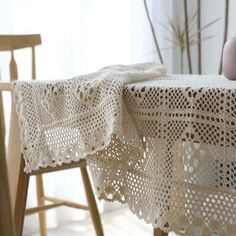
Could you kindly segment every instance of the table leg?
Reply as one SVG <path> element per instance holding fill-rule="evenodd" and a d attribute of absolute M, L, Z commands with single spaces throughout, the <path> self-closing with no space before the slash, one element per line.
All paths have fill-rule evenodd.
<path fill-rule="evenodd" d="M 154 228 L 154 234 L 152 235 L 157 236 L 168 236 L 168 233 L 166 233 L 162 231 L 159 229 Z"/>

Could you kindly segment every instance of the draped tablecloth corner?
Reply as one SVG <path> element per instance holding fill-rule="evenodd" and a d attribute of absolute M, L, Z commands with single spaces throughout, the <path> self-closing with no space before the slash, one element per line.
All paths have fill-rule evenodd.
<path fill-rule="evenodd" d="M 236 231 L 236 119 L 236 83 L 217 76 L 166 76 L 164 65 L 153 63 L 126 66 L 118 65 L 104 68 L 93 74 L 77 77 L 69 80 L 53 81 L 37 81 L 33 82 L 17 81 L 14 85 L 14 96 L 21 127 L 23 150 L 27 172 L 48 166 L 55 166 L 85 158 L 92 174 L 95 188 L 99 198 L 109 201 L 118 201 L 128 204 L 129 208 L 140 218 L 166 232 L 174 231 L 181 235 L 194 236 L 215 234 L 233 236 Z"/>

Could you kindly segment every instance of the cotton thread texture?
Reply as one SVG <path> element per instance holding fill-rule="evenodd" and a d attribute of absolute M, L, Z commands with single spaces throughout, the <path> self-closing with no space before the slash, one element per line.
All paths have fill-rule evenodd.
<path fill-rule="evenodd" d="M 181 235 L 196 236 L 215 234 L 233 236 L 236 231 L 236 162 L 235 151 L 236 129 L 235 119 L 236 115 L 236 85 L 222 77 L 194 76 L 171 76 L 165 77 L 165 70 L 163 66 L 152 63 L 129 66 L 119 66 L 107 67 L 94 74 L 79 77 L 65 81 L 29 82 L 16 82 L 14 86 L 14 93 L 17 109 L 21 123 L 24 152 L 26 163 L 26 171 L 78 160 L 85 157 L 92 174 L 95 188 L 99 198 L 109 201 L 118 201 L 128 204 L 130 208 L 138 217 L 167 232 L 172 230 Z M 141 81 L 145 82 L 134 84 L 128 84 Z"/>

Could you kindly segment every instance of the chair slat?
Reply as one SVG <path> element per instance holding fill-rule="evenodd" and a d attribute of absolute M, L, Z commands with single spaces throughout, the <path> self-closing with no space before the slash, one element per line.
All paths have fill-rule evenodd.
<path fill-rule="evenodd" d="M 0 80 L 0 91 L 12 91 L 12 83 L 10 82 L 1 82 Z"/>
<path fill-rule="evenodd" d="M 16 188 L 18 180 L 20 168 L 21 154 L 21 147 L 20 130 L 18 118 L 15 107 L 13 98 L 11 98 L 11 107 L 9 133 L 8 145 L 7 154 L 7 162 L 9 177 L 10 187 L 12 206 L 15 207 L 16 196 L 17 192 L 17 188 Z M 17 73 L 17 68 L 14 64 L 14 61 L 11 66 L 11 81 L 12 81 L 16 80 L 18 76 Z"/>
<path fill-rule="evenodd" d="M 11 54 L 10 67 L 10 80 L 13 81 L 18 79 L 18 74 L 16 60 L 15 62 L 14 54 L 13 50 L 11 50 Z"/>
<path fill-rule="evenodd" d="M 35 54 L 35 47 L 32 47 L 32 80 L 35 80 L 36 78 L 36 69 Z"/>
<path fill-rule="evenodd" d="M 32 35 L 0 35 L 0 51 L 9 51 L 17 49 L 20 49 L 28 47 L 33 47 L 41 44 L 41 36 L 38 34 L 34 34 Z"/>
<path fill-rule="evenodd" d="M 48 173 L 58 171 L 65 170 L 77 167 L 86 167 L 86 160 L 84 159 L 79 160 L 81 161 L 69 163 L 64 163 L 63 165 L 54 167 L 41 168 L 37 170 L 31 172 L 30 174 L 31 176 L 38 175 L 45 173 Z"/>
<path fill-rule="evenodd" d="M 62 202 L 58 202 L 56 203 L 45 205 L 44 205 L 37 207 L 29 208 L 25 210 L 25 215 L 29 215 L 37 213 L 42 213 L 46 211 L 47 210 L 48 210 L 62 206 L 64 206 L 64 203 Z"/>

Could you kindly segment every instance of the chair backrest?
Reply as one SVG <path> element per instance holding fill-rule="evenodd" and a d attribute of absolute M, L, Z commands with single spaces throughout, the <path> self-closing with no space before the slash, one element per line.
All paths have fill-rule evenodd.
<path fill-rule="evenodd" d="M 14 50 L 26 48 L 31 47 L 32 51 L 32 79 L 35 79 L 36 77 L 35 57 L 35 46 L 40 45 L 41 43 L 41 36 L 38 34 L 34 35 L 0 35 L 0 51 L 9 51 L 11 52 L 10 71 L 10 80 L 12 81 L 18 79 L 17 66 L 14 56 Z"/>
<path fill-rule="evenodd" d="M 8 173 L 10 188 L 11 201 L 13 210 L 15 206 L 16 192 L 20 165 L 21 146 L 19 125 L 18 120 L 12 99 L 11 113 L 10 117 L 9 138 L 8 147 L 6 151 L 7 155 L 7 161 Z M 14 51 L 18 49 L 31 48 L 32 52 L 32 62 L 31 66 L 32 72 L 32 80 L 36 79 L 35 46 L 42 44 L 41 43 L 41 37 L 38 33 L 34 35 L 0 35 L 0 51 L 9 51 L 11 55 L 9 66 L 10 72 L 10 81 L 14 81 L 18 79 L 18 70 L 16 61 L 14 55 Z M 2 128 L 2 137 L 5 137 L 5 133 L 3 105 L 2 98 L 0 92 L 0 121 Z M 0 91 L 4 91 L 5 87 L 0 83 Z"/>

